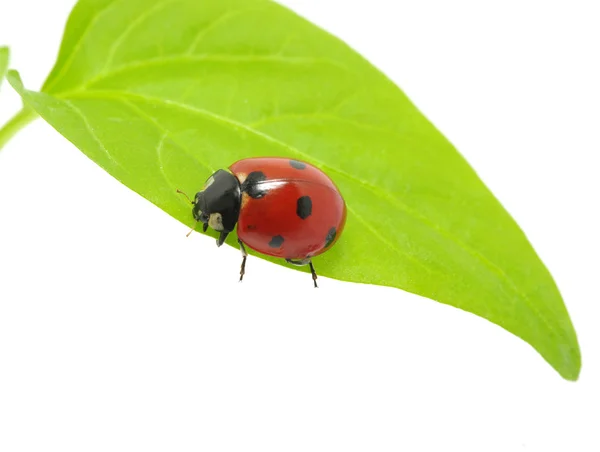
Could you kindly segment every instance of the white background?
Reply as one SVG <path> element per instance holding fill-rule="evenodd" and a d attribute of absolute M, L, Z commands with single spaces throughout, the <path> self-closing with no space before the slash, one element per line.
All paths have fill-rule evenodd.
<path fill-rule="evenodd" d="M 566 382 L 528 345 L 488 321 L 450 307 L 393 289 L 344 283 L 320 277 L 320 289 L 314 290 L 307 275 L 251 257 L 243 284 L 236 284 L 240 253 L 199 234 L 185 238 L 188 229 L 110 177 L 41 120 L 26 128 L 0 152 L 0 451 L 376 451 L 600 451 L 600 431 L 599 204 L 600 102 L 598 56 L 600 35 L 594 1 L 371 1 L 289 0 L 282 2 L 347 41 L 391 77 L 462 152 L 527 233 L 561 289 L 581 341 L 584 366 L 578 383 Z M 27 88 L 38 88 L 51 68 L 73 0 L 1 0 L 0 43 L 12 47 L 12 67 L 20 70 Z M 7 84 L 0 95 L 0 123 L 18 110 L 19 100 Z"/>

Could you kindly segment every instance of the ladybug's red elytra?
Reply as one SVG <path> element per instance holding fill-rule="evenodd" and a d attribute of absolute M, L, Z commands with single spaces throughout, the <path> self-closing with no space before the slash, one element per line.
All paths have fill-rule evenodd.
<path fill-rule="evenodd" d="M 317 278 L 312 259 L 330 249 L 339 238 L 344 228 L 346 219 L 346 207 L 344 199 L 334 182 L 322 171 L 306 162 L 276 157 L 240 159 L 227 169 L 218 170 L 208 178 L 203 188 L 194 196 L 192 213 L 195 220 L 203 223 L 203 231 L 210 227 L 220 233 L 216 246 L 221 246 L 230 232 L 237 226 L 238 241 L 243 258 L 240 273 L 240 282 L 244 277 L 247 254 L 245 245 L 260 253 L 281 258 L 294 265 L 309 265 L 315 287 Z"/>

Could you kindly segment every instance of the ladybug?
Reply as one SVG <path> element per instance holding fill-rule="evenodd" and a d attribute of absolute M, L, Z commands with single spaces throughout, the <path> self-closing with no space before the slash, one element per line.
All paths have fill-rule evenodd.
<path fill-rule="evenodd" d="M 311 259 L 330 249 L 339 238 L 344 228 L 346 219 L 346 204 L 339 190 L 332 180 L 321 170 L 304 161 L 275 157 L 241 159 L 226 169 L 219 169 L 207 179 L 202 190 L 196 194 L 193 201 L 188 198 L 192 205 L 192 216 L 198 222 L 202 222 L 204 232 L 210 227 L 220 233 L 216 246 L 221 246 L 237 225 L 238 241 L 242 255 L 240 281 L 244 278 L 247 254 L 245 245 L 262 254 L 282 258 L 294 265 L 309 265 L 315 288 L 317 276 Z"/>

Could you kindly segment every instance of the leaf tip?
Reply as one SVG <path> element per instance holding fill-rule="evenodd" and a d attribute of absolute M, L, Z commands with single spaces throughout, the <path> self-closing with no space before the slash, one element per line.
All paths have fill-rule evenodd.
<path fill-rule="evenodd" d="M 7 73 L 6 77 L 10 85 L 20 94 L 24 91 L 24 86 L 20 75 L 18 71 L 10 69 Z"/>
<path fill-rule="evenodd" d="M 576 343 L 574 346 L 570 348 L 567 359 L 565 359 L 564 365 L 560 368 L 558 370 L 562 377 L 569 381 L 573 381 L 574 382 L 578 380 L 580 375 L 582 365 L 580 349 Z"/>
<path fill-rule="evenodd" d="M 581 352 L 578 341 L 573 329 L 569 329 L 571 334 L 553 343 L 550 353 L 541 353 L 544 358 L 563 379 L 574 382 L 578 380 L 581 372 L 582 364 Z"/>

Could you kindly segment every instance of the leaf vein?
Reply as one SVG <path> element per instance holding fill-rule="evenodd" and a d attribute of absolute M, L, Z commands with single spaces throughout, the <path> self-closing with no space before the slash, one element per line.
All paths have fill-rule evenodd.
<path fill-rule="evenodd" d="M 96 13 L 86 26 L 86 28 L 82 31 L 69 56 L 63 65 L 61 69 L 54 78 L 47 86 L 43 87 L 43 92 L 48 92 L 60 81 L 61 81 L 65 74 L 71 66 L 75 57 L 78 53 L 85 39 L 93 27 L 99 19 L 116 5 L 123 0 L 112 0 L 96 12 Z"/>
<path fill-rule="evenodd" d="M 175 186 L 165 172 L 163 166 L 163 155 L 162 157 L 164 146 L 164 142 L 169 136 L 168 132 L 164 132 L 161 137 L 156 147 L 156 153 L 158 164 L 158 168 L 161 175 L 166 183 L 170 186 L 173 191 L 173 193 L 177 192 L 178 187 Z M 182 200 L 182 201 L 186 206 L 190 206 L 186 202 Z M 133 105 L 128 105 L 133 108 Z"/>
<path fill-rule="evenodd" d="M 244 8 L 240 9 L 230 9 L 220 16 L 215 19 L 211 22 L 196 35 L 189 46 L 184 53 L 186 55 L 192 55 L 195 51 L 198 46 L 207 35 L 207 34 L 221 26 L 226 23 L 231 19 L 239 15 L 250 11 L 264 9 L 255 7 Z"/>
<path fill-rule="evenodd" d="M 107 72 L 107 70 L 112 64 L 115 55 L 127 37 L 140 25 L 154 14 L 165 7 L 182 0 L 162 0 L 154 5 L 153 7 L 148 9 L 141 14 L 126 27 L 115 39 L 112 44 L 107 55 L 105 65 L 101 72 Z"/>
<path fill-rule="evenodd" d="M 422 262 L 417 259 L 412 255 L 406 251 L 402 250 L 396 245 L 388 240 L 377 230 L 372 226 L 372 224 L 350 206 L 347 206 L 347 210 L 351 213 L 378 239 L 386 246 L 392 249 L 397 253 L 403 255 L 424 269 L 429 273 L 439 273 L 439 271 L 428 267 Z"/>
<path fill-rule="evenodd" d="M 138 61 L 114 68 L 107 72 L 102 72 L 80 85 L 71 90 L 63 93 L 59 93 L 58 96 L 67 96 L 81 91 L 85 91 L 90 87 L 103 80 L 132 71 L 140 69 L 147 69 L 154 66 L 159 67 L 175 63 L 198 62 L 248 63 L 265 62 L 271 62 L 295 65 L 328 64 L 337 67 L 342 70 L 349 72 L 347 68 L 333 60 L 323 58 L 303 57 L 292 57 L 273 54 L 265 55 L 239 55 L 217 54 L 209 54 L 199 55 L 177 55 L 169 57 L 162 57 Z"/>
<path fill-rule="evenodd" d="M 175 137 L 171 134 L 169 130 L 164 127 L 151 116 L 145 112 L 140 108 L 132 102 L 126 99 L 118 98 L 115 100 L 119 101 L 137 113 L 140 117 L 144 118 L 152 123 L 162 134 L 167 136 L 183 150 L 191 157 L 198 162 L 203 166 L 210 172 L 214 172 L 214 169 L 199 159 L 185 146 L 178 142 Z"/>
<path fill-rule="evenodd" d="M 97 145 L 100 150 L 105 154 L 114 165 L 122 168 L 121 166 L 107 149 L 97 135 L 87 118 L 80 109 L 71 102 L 67 100 L 63 99 L 63 103 L 66 105 L 81 118 L 84 125 L 86 129 L 89 133 L 93 140 Z"/>
<path fill-rule="evenodd" d="M 322 119 L 342 122 L 357 127 L 366 128 L 378 131 L 396 134 L 394 130 L 388 128 L 375 125 L 346 118 L 325 112 L 318 112 L 314 113 L 286 113 L 279 115 L 268 116 L 260 120 L 248 124 L 248 126 L 257 129 L 276 122 L 292 119 L 297 119 L 301 120 L 305 119 L 309 120 L 314 119 Z"/>

